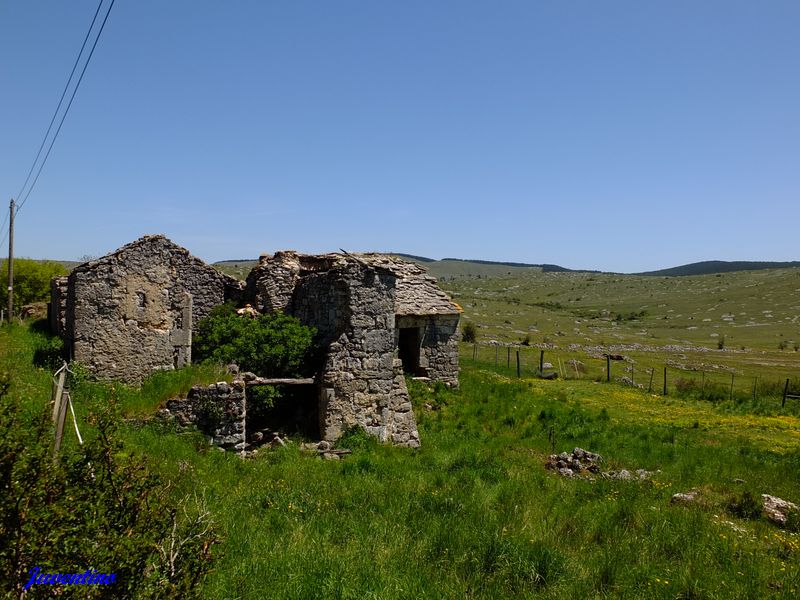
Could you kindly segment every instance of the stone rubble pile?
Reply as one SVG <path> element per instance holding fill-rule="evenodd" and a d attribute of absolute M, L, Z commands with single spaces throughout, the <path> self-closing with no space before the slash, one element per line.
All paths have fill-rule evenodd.
<path fill-rule="evenodd" d="M 602 460 L 601 455 L 576 447 L 571 453 L 563 452 L 557 455 L 555 454 L 549 455 L 546 464 L 546 468 L 555 471 L 561 476 L 570 478 L 577 477 L 592 479 L 596 476 L 607 479 L 632 480 L 646 480 L 653 474 L 643 469 L 639 469 L 633 472 L 624 469 L 617 471 L 601 471 L 599 464 Z"/>

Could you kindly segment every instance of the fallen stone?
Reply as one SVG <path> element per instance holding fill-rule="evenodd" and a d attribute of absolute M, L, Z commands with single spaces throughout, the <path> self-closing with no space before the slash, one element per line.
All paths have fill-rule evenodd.
<path fill-rule="evenodd" d="M 774 496 L 766 494 L 762 494 L 762 498 L 764 511 L 768 519 L 781 526 L 785 526 L 787 522 L 789 514 L 795 512 L 800 511 L 800 507 L 793 503 Z"/>
<path fill-rule="evenodd" d="M 699 494 L 696 490 L 692 490 L 685 493 L 677 493 L 672 496 L 670 502 L 673 504 L 694 504 L 698 501 Z"/>

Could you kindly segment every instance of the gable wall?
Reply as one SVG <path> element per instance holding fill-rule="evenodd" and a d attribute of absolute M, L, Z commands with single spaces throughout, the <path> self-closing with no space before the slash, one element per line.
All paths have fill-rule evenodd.
<path fill-rule="evenodd" d="M 130 245 L 113 254 L 75 269 L 69 277 L 66 325 L 67 336 L 72 348 L 72 358 L 86 366 L 90 372 L 99 378 L 135 383 L 157 370 L 169 370 L 191 363 L 191 332 L 194 325 L 214 307 L 240 292 L 238 283 L 191 256 L 188 252 L 158 235 Z"/>

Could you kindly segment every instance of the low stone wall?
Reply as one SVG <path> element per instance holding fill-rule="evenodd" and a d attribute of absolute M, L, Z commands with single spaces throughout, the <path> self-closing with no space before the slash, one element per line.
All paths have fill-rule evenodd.
<path fill-rule="evenodd" d="M 205 386 L 193 386 L 186 399 L 175 399 L 167 401 L 166 410 L 181 427 L 196 426 L 203 433 L 208 436 L 211 443 L 224 449 L 244 452 L 246 445 L 246 397 L 244 381 L 236 380 L 231 383 L 221 382 Z"/>

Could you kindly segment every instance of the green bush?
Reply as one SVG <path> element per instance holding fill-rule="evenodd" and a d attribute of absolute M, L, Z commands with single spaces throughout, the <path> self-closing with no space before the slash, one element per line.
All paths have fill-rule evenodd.
<path fill-rule="evenodd" d="M 195 362 L 215 362 L 223 364 L 235 363 L 244 371 L 250 371 L 264 377 L 295 377 L 307 374 L 313 369 L 314 346 L 313 341 L 316 330 L 301 324 L 296 318 L 279 313 L 269 313 L 253 317 L 237 315 L 234 305 L 227 304 L 213 309 L 208 317 L 200 321 L 193 336 L 192 352 Z"/>
<path fill-rule="evenodd" d="M 477 329 L 474 323 L 468 322 L 463 325 L 462 331 L 462 340 L 467 343 L 475 343 L 477 339 Z"/>
<path fill-rule="evenodd" d="M 14 259 L 14 303 L 17 308 L 30 303 L 50 300 L 50 282 L 53 277 L 66 275 L 68 271 L 62 264 L 52 261 L 42 261 L 22 258 Z M 0 305 L 6 306 L 8 297 L 8 273 L 7 260 L 3 260 L 0 264 Z"/>
<path fill-rule="evenodd" d="M 208 511 L 196 497 L 179 499 L 172 494 L 170 485 L 154 474 L 147 462 L 130 454 L 116 438 L 115 431 L 119 418 L 113 405 L 108 405 L 89 419 L 95 430 L 81 447 L 65 446 L 56 462 L 52 456 L 52 429 L 47 408 L 32 416 L 24 412 L 15 398 L 8 397 L 8 380 L 0 377 L 0 587 L 14 597 L 24 597 L 22 587 L 30 581 L 32 569 L 39 567 L 42 573 L 84 573 L 88 569 L 116 576 L 114 585 L 86 586 L 34 586 L 28 590 L 35 598 L 45 591 L 71 598 L 197 598 L 199 587 L 212 565 L 211 549 L 216 540 Z"/>

